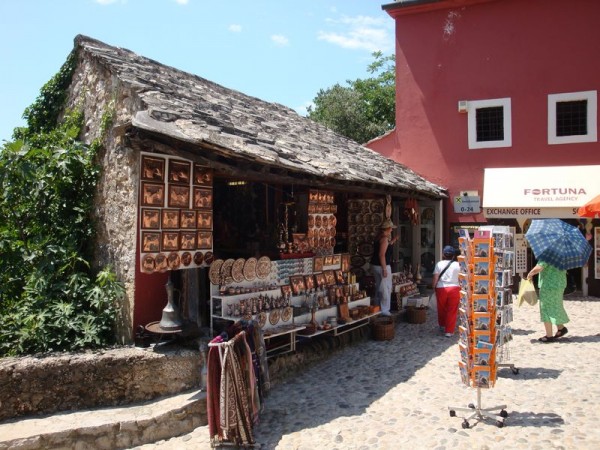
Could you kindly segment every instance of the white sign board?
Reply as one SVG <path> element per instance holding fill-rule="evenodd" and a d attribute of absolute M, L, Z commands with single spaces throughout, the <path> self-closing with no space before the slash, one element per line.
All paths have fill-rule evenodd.
<path fill-rule="evenodd" d="M 493 168 L 486 168 L 484 178 L 483 205 L 483 214 L 488 218 L 577 218 L 577 209 L 600 193 L 600 166 L 596 165 L 584 166 Z"/>
<path fill-rule="evenodd" d="M 457 213 L 469 214 L 480 213 L 480 205 L 481 201 L 479 196 L 455 196 L 454 199 L 454 212 Z"/>

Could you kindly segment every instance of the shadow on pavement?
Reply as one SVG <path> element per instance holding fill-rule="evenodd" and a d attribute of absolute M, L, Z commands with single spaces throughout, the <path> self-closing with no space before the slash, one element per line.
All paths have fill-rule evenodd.
<path fill-rule="evenodd" d="M 446 338 L 438 331 L 436 314 L 430 310 L 425 324 L 410 324 L 402 321 L 396 325 L 394 339 L 389 341 L 366 340 L 336 352 L 329 357 L 277 385 L 266 400 L 266 408 L 256 428 L 256 438 L 263 449 L 274 448 L 284 434 L 310 429 L 338 418 L 363 414 L 373 403 L 399 384 L 409 382 L 415 373 L 449 348 L 456 346 L 458 337 Z"/>
<path fill-rule="evenodd" d="M 509 411 L 509 420 L 507 420 L 507 426 L 516 426 L 539 427 L 557 427 L 562 426 L 565 422 L 561 416 L 553 413 L 536 413 L 529 411 L 523 412 L 513 411 Z"/>

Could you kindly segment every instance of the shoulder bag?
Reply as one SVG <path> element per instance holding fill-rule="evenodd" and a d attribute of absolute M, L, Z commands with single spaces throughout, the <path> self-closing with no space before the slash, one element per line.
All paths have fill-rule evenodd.
<path fill-rule="evenodd" d="M 430 305 L 431 303 L 436 304 L 437 300 L 435 290 L 436 286 L 433 286 L 433 293 L 430 295 L 429 300 Z M 454 261 L 454 259 L 450 260 L 446 267 L 441 271 L 439 276 L 438 279 L 438 283 L 442 276 Z"/>

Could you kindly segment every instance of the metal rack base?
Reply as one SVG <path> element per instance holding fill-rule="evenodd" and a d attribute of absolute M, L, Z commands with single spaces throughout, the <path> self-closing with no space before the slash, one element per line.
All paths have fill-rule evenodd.
<path fill-rule="evenodd" d="M 498 427 L 500 428 L 504 426 L 504 422 L 508 415 L 506 409 L 507 405 L 501 405 L 492 407 L 484 408 L 481 407 L 481 388 L 477 387 L 477 405 L 469 404 L 468 407 L 460 407 L 448 406 L 449 414 L 452 418 L 457 416 L 456 412 L 464 412 L 471 413 L 463 417 L 462 428 L 466 429 L 471 427 L 469 420 L 474 419 L 481 421 L 487 419 L 495 420 Z M 493 412 L 498 411 L 498 414 Z"/>

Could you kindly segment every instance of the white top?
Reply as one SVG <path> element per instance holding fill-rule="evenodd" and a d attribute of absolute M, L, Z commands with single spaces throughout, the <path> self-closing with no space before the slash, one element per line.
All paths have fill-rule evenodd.
<path fill-rule="evenodd" d="M 457 261 L 443 260 L 437 263 L 434 270 L 433 274 L 438 274 L 442 272 L 446 267 L 450 263 L 451 263 L 450 267 L 444 272 L 442 276 L 438 281 L 437 285 L 435 287 L 439 288 L 459 286 L 458 276 L 459 276 L 460 265 Z"/>

